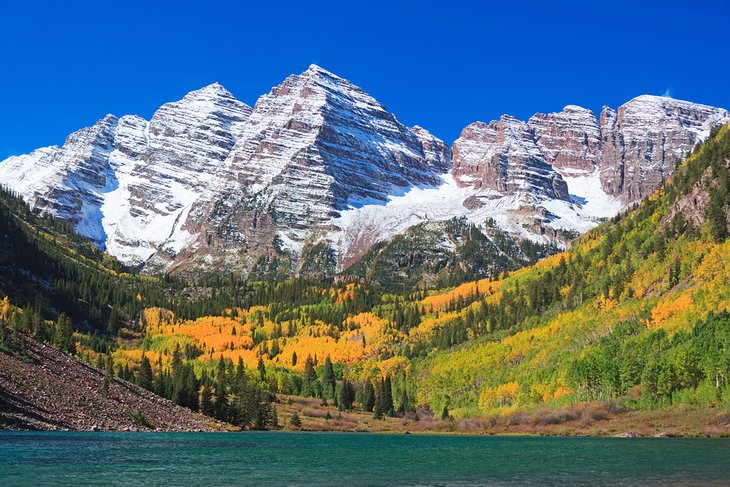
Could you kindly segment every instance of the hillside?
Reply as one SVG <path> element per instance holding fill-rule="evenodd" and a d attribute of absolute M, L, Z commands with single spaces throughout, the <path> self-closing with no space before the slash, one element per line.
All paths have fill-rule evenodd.
<path fill-rule="evenodd" d="M 505 270 L 514 270 L 533 263 L 559 250 L 557 246 L 537 244 L 529 240 L 516 239 L 508 233 L 502 231 L 492 222 L 487 222 L 481 230 L 462 218 L 438 222 L 428 222 L 416 225 L 387 241 L 377 243 L 359 260 L 347 269 L 344 275 L 359 277 L 390 292 L 407 292 L 418 288 L 441 289 L 472 280 L 498 275 Z"/>
<path fill-rule="evenodd" d="M 110 378 L 106 386 L 104 372 L 68 356 L 49 346 L 37 342 L 26 336 L 6 330 L 11 335 L 4 338 L 0 348 L 0 429 L 32 429 L 94 431 L 116 430 L 139 431 L 155 430 L 162 431 L 209 431 L 222 428 L 219 424 L 161 398 L 135 385 L 117 378 Z"/>
<path fill-rule="evenodd" d="M 730 363 L 730 262 L 728 186 L 730 162 L 730 134 L 726 126 L 682 165 L 669 182 L 634 209 L 578 239 L 567 253 L 550 257 L 532 267 L 518 271 L 500 283 L 500 298 L 488 298 L 461 311 L 482 317 L 488 328 L 499 327 L 493 312 L 505 310 L 505 319 L 512 323 L 508 337 L 488 333 L 457 348 L 432 354 L 416 364 L 419 400 L 438 406 L 446 404 L 459 415 L 477 415 L 492 412 L 507 412 L 543 404 L 565 405 L 576 401 L 622 399 L 632 407 L 665 407 L 679 404 L 728 405 L 727 380 Z"/>

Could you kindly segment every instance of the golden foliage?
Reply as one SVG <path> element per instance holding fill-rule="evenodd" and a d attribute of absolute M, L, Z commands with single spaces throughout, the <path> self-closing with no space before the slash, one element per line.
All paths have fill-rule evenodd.
<path fill-rule="evenodd" d="M 482 392 L 480 398 L 480 405 L 485 412 L 494 409 L 508 407 L 514 405 L 520 393 L 520 388 L 518 383 L 514 381 L 501 384 L 494 388 L 490 387 L 485 387 Z"/>

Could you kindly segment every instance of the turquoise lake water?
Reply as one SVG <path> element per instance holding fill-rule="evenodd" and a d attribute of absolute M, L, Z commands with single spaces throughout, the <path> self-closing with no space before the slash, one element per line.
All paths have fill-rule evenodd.
<path fill-rule="evenodd" d="M 84 485 L 179 485 L 183 486 L 268 485 L 491 485 L 502 486 L 525 485 L 663 485 L 730 485 L 730 440 L 706 439 L 551 438 L 294 433 L 24 433 L 0 432 L 0 482 L 1 486 Z"/>

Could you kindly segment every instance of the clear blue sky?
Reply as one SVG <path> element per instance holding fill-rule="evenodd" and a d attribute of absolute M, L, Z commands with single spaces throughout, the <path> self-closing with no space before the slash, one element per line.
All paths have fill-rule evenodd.
<path fill-rule="evenodd" d="M 637 95 L 670 93 L 674 97 L 730 108 L 730 50 L 727 45 L 730 0 L 641 2 L 637 1 L 453 1 L 435 2 L 423 1 L 232 1 L 168 2 L 126 0 L 85 2 L 65 1 L 0 0 L 0 159 L 45 145 L 61 144 L 68 133 L 93 123 L 105 114 L 138 114 L 148 119 L 158 106 L 217 80 L 248 105 L 292 73 L 298 73 L 314 62 L 360 85 L 408 125 L 420 124 L 450 143 L 469 122 L 494 119 L 505 112 L 525 119 L 535 112 L 559 111 L 565 104 L 578 104 L 598 111 L 602 105 L 617 106 Z"/>

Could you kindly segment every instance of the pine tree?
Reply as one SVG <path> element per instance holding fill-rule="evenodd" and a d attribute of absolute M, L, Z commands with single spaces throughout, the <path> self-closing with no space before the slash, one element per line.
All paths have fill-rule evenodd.
<path fill-rule="evenodd" d="M 347 410 L 352 409 L 353 404 L 355 396 L 355 391 L 353 386 L 351 382 L 346 379 L 344 379 L 341 384 L 338 384 L 336 397 L 338 406 L 340 410 Z"/>
<path fill-rule="evenodd" d="M 265 381 L 266 375 L 266 369 L 262 357 L 259 357 L 258 363 L 257 367 L 260 374 L 261 381 Z"/>
<path fill-rule="evenodd" d="M 207 416 L 213 416 L 215 412 L 215 408 L 212 399 L 212 393 L 210 388 L 205 384 L 203 384 L 201 389 L 200 396 L 200 403 L 201 413 Z"/>
<path fill-rule="evenodd" d="M 107 333 L 111 335 L 115 335 L 118 331 L 118 312 L 116 307 L 112 307 L 109 316 L 107 323 Z"/>
<path fill-rule="evenodd" d="M 681 271 L 681 263 L 679 258 L 675 258 L 669 269 L 669 276 L 668 280 L 669 282 L 669 288 L 675 287 L 679 282 L 680 275 Z"/>
<path fill-rule="evenodd" d="M 181 368 L 183 363 L 182 358 L 182 352 L 178 343 L 175 348 L 173 352 L 171 361 L 171 365 L 173 376 L 179 376 Z"/>
<path fill-rule="evenodd" d="M 70 319 L 64 313 L 60 313 L 57 319 L 53 341 L 53 346 L 64 353 L 73 354 L 75 353 L 75 345 L 73 341 L 73 331 Z"/>
<path fill-rule="evenodd" d="M 446 420 L 450 419 L 450 415 L 447 404 L 446 406 L 445 404 L 444 407 L 442 411 L 441 418 L 442 420 Z"/>
<path fill-rule="evenodd" d="M 335 399 L 335 393 L 336 381 L 332 364 L 331 360 L 329 356 L 327 356 L 323 367 L 322 383 L 323 391 L 323 397 L 327 399 Z"/>
<path fill-rule="evenodd" d="M 365 382 L 363 397 L 363 406 L 364 410 L 369 412 L 373 412 L 376 402 L 376 396 L 375 389 L 371 381 L 368 378 Z"/>
<path fill-rule="evenodd" d="M 226 420 L 227 413 L 226 408 L 227 387 L 226 374 L 226 365 L 222 356 L 221 356 L 218 364 L 216 378 L 216 389 L 215 412 L 216 419 Z"/>
<path fill-rule="evenodd" d="M 390 376 L 386 376 L 383 382 L 382 387 L 382 392 L 383 402 L 382 409 L 383 413 L 394 417 L 395 413 L 392 392 L 392 385 Z"/>
<path fill-rule="evenodd" d="M 142 387 L 148 390 L 152 391 L 153 387 L 153 374 L 150 361 L 144 353 L 142 355 L 140 369 L 138 379 L 138 384 Z"/>
<path fill-rule="evenodd" d="M 292 366 L 296 366 L 297 362 L 297 355 L 295 351 L 292 353 L 292 357 L 291 362 Z"/>
<path fill-rule="evenodd" d="M 302 395 L 307 396 L 316 396 L 317 386 L 316 388 L 317 377 L 316 373 L 314 369 L 314 365 L 311 356 L 308 356 L 306 360 L 305 365 L 302 383 Z"/>

